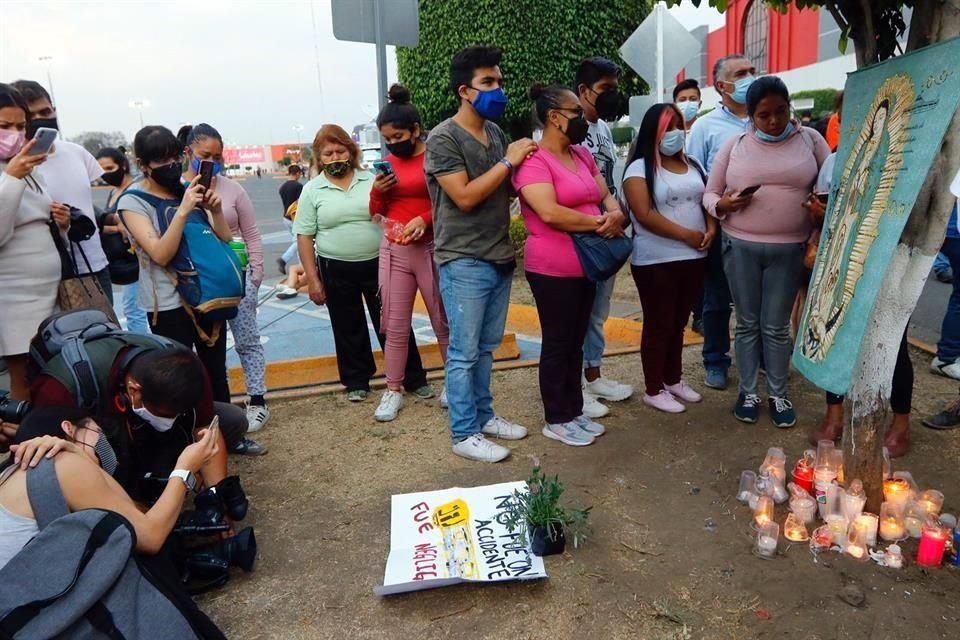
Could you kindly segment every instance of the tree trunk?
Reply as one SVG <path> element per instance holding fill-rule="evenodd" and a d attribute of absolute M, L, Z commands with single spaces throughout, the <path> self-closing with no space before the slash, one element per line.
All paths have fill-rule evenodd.
<path fill-rule="evenodd" d="M 901 338 L 922 291 L 934 259 L 942 244 L 948 219 L 955 200 L 949 191 L 950 182 L 960 168 L 960 111 L 950 124 L 939 152 L 934 160 L 891 261 L 874 305 L 874 310 L 866 331 L 847 400 L 847 420 L 843 438 L 844 460 L 844 475 L 847 480 L 860 478 L 867 494 L 867 510 L 878 514 L 882 497 L 882 444 L 887 421 L 892 375 Z M 918 0 L 911 22 L 908 51 L 960 35 L 960 0 Z M 864 47 L 860 39 L 855 40 L 858 62 L 876 50 L 874 34 L 860 32 L 871 47 Z"/>

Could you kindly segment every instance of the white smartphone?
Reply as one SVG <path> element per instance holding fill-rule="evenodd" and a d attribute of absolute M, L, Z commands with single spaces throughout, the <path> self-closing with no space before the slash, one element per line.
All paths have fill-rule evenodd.
<path fill-rule="evenodd" d="M 34 146 L 30 151 L 31 155 L 40 155 L 49 152 L 57 138 L 58 134 L 58 130 L 53 128 L 41 127 L 36 132 L 33 138 L 36 142 Z"/>

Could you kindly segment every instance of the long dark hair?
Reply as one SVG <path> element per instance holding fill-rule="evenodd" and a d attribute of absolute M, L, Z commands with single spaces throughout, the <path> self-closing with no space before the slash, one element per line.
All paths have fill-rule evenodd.
<path fill-rule="evenodd" d="M 636 138 L 629 152 L 624 171 L 624 177 L 627 169 L 633 162 L 642 158 L 644 162 L 645 178 L 651 202 L 654 203 L 654 190 L 656 169 L 661 165 L 659 148 L 659 144 L 674 113 L 682 120 L 682 115 L 675 105 L 671 103 L 660 103 L 652 106 L 648 109 L 644 116 Z"/>
<path fill-rule="evenodd" d="M 53 406 L 51 407 L 40 407 L 32 409 L 24 418 L 18 429 L 14 439 L 17 445 L 31 439 L 48 435 L 72 442 L 77 440 L 62 429 L 62 421 L 69 421 L 79 428 L 87 428 L 92 420 L 87 412 L 75 407 Z M 0 461 L 0 473 L 13 464 L 13 458 L 12 453 L 7 460 Z"/>

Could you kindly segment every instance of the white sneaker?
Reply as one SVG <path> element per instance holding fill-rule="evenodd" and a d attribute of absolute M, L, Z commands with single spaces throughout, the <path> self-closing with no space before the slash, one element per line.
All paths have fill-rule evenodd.
<path fill-rule="evenodd" d="M 633 388 L 631 385 L 623 384 L 609 379 L 601 375 L 595 380 L 591 382 L 583 378 L 582 381 L 584 389 L 597 398 L 615 402 L 626 400 L 633 394 Z"/>
<path fill-rule="evenodd" d="M 583 415 L 574 418 L 573 423 L 585 433 L 595 438 L 602 436 L 605 432 L 605 428 L 600 424 Z"/>
<path fill-rule="evenodd" d="M 659 393 L 653 396 L 644 394 L 643 399 L 644 404 L 667 413 L 681 413 L 687 410 L 685 406 L 678 402 L 668 390 L 662 389 Z"/>
<path fill-rule="evenodd" d="M 246 409 L 246 415 L 248 422 L 248 426 L 247 433 L 251 433 L 256 432 L 263 428 L 269 419 L 270 413 L 268 406 L 252 405 L 248 405 Z"/>
<path fill-rule="evenodd" d="M 587 446 L 594 443 L 594 437 L 590 435 L 578 427 L 575 422 L 571 422 L 556 424 L 548 424 L 544 426 L 542 432 L 545 437 L 559 441 L 570 446 Z"/>
<path fill-rule="evenodd" d="M 930 370 L 934 373 L 947 377 L 960 380 L 960 360 L 950 363 L 945 362 L 935 357 L 931 363 Z"/>
<path fill-rule="evenodd" d="M 440 407 L 444 409 L 448 409 L 449 405 L 447 395 L 447 391 L 444 385 L 441 392 L 439 401 Z"/>
<path fill-rule="evenodd" d="M 599 418 L 605 416 L 609 413 L 609 408 L 600 402 L 596 397 L 589 393 L 584 388 L 583 393 L 583 403 L 582 410 L 584 415 L 590 418 Z"/>
<path fill-rule="evenodd" d="M 403 396 L 401 392 L 387 390 L 383 395 L 379 404 L 375 412 L 375 419 L 380 422 L 388 422 L 396 419 L 399 411 L 403 405 Z"/>
<path fill-rule="evenodd" d="M 674 385 L 665 385 L 665 389 L 671 393 L 674 397 L 686 402 L 693 403 L 698 403 L 702 401 L 702 395 L 688 385 L 685 381 L 681 380 L 680 382 Z"/>
<path fill-rule="evenodd" d="M 298 296 L 298 291 L 286 285 L 281 283 L 277 285 L 276 289 L 277 291 L 275 296 L 279 299 L 288 299 Z"/>
<path fill-rule="evenodd" d="M 482 427 L 481 432 L 486 435 L 507 440 L 518 440 L 527 437 L 527 429 L 523 426 L 512 423 L 496 415 L 491 419 Z"/>
<path fill-rule="evenodd" d="M 487 440 L 482 434 L 475 434 L 460 442 L 454 444 L 452 448 L 454 453 L 459 456 L 476 461 L 489 462 L 499 462 L 510 456 L 510 450 L 507 448 Z"/>

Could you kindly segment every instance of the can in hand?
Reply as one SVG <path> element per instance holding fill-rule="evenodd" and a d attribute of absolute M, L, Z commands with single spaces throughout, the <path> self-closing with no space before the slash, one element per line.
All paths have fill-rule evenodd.
<path fill-rule="evenodd" d="M 234 237 L 228 244 L 236 255 L 242 268 L 246 270 L 248 263 L 248 256 L 245 243 L 242 238 Z"/>

